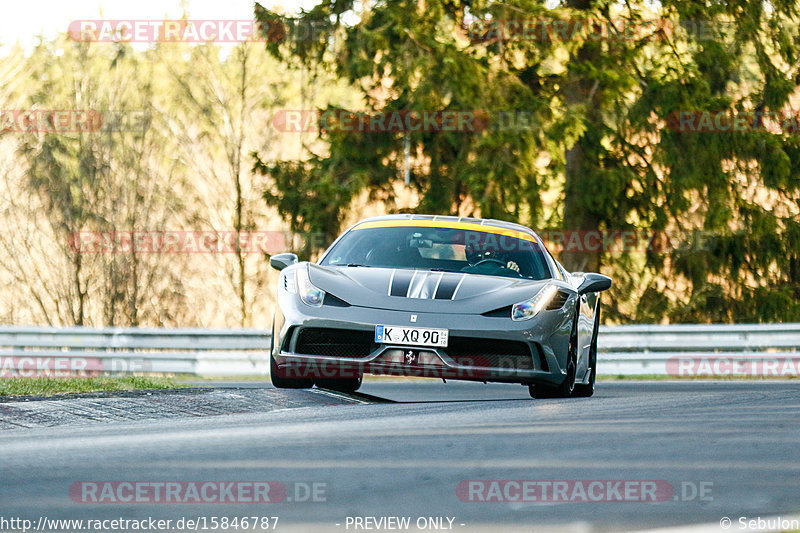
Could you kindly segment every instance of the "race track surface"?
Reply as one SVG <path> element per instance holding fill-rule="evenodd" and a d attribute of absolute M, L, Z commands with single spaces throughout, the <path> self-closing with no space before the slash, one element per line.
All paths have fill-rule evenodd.
<path fill-rule="evenodd" d="M 34 526 L 55 519 L 171 519 L 169 530 L 187 530 L 187 520 L 201 520 L 196 530 L 212 531 L 212 517 L 279 517 L 278 531 L 450 530 L 455 531 L 519 530 L 617 531 L 716 523 L 729 516 L 736 532 L 739 517 L 787 516 L 800 510 L 800 384 L 790 381 L 601 382 L 593 399 L 531 400 L 523 386 L 382 380 L 367 382 L 354 397 L 325 391 L 276 390 L 265 384 L 217 384 L 213 390 L 106 398 L 99 397 L 0 403 L 0 518 L 29 519 Z M 219 503 L 220 494 L 208 492 L 210 502 L 199 502 L 188 487 L 213 481 L 211 492 L 237 480 L 246 489 L 231 502 Z M 165 495 L 152 496 L 158 483 L 173 483 L 179 503 L 164 503 Z M 253 503 L 252 484 L 269 482 L 268 502 Z M 143 490 L 138 504 L 129 487 Z M 125 504 L 115 498 L 134 497 Z"/>

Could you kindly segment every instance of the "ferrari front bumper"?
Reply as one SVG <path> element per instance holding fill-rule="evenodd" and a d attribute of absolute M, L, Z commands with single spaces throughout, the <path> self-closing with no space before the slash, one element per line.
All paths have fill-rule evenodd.
<path fill-rule="evenodd" d="M 287 298 L 276 311 L 272 356 L 278 369 L 288 377 L 304 377 L 323 378 L 352 377 L 365 374 L 416 376 L 459 380 L 559 384 L 566 376 L 566 360 L 573 317 L 568 312 L 569 307 L 544 312 L 529 321 L 512 321 L 510 317 L 397 311 L 354 306 L 341 307 L 324 305 L 316 309 Z M 447 347 L 404 346 L 374 342 L 374 331 L 380 325 L 448 329 L 450 339 Z"/>

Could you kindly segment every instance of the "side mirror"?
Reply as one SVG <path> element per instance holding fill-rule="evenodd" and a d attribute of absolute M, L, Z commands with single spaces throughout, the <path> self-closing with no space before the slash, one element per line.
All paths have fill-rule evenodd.
<path fill-rule="evenodd" d="M 298 262 L 298 258 L 296 254 L 292 253 L 280 253 L 270 257 L 270 266 L 275 269 L 279 271 Z"/>
<path fill-rule="evenodd" d="M 584 275 L 584 279 L 578 288 L 578 293 L 582 295 L 587 293 L 604 291 L 610 288 L 613 280 L 610 277 L 596 273 L 588 273 Z"/>

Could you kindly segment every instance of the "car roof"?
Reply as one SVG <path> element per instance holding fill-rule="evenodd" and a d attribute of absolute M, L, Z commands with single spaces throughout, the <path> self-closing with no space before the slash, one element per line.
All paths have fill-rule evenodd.
<path fill-rule="evenodd" d="M 353 228 L 365 223 L 384 221 L 401 220 L 458 223 L 468 223 L 512 230 L 526 233 L 541 242 L 539 236 L 531 229 L 523 225 L 494 219 L 490 219 L 442 215 L 416 214 L 393 214 L 366 218 L 359 221 L 353 225 Z"/>

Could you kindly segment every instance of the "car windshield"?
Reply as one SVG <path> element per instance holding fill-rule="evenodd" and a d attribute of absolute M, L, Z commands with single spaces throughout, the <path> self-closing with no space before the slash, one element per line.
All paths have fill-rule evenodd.
<path fill-rule="evenodd" d="M 326 254 L 320 264 L 330 266 L 352 266 L 406 268 L 458 272 L 540 280 L 550 278 L 551 274 L 543 251 L 538 243 L 523 238 L 486 231 L 433 227 L 402 227 L 356 228 L 345 234 Z"/>

